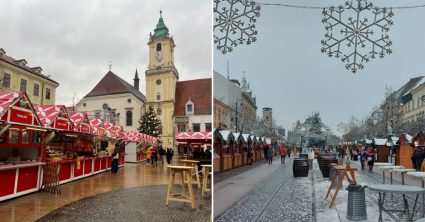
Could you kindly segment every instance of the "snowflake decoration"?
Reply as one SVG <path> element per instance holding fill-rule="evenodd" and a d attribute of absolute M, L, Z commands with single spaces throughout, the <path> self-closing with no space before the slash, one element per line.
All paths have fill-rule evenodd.
<path fill-rule="evenodd" d="M 374 7 L 372 3 L 370 3 L 366 0 L 353 0 L 350 2 L 346 2 L 344 6 L 325 8 L 322 13 L 324 17 L 321 22 L 325 24 L 326 33 L 325 37 L 321 42 L 322 46 L 321 51 L 331 57 L 341 58 L 342 62 L 346 63 L 345 68 L 355 73 L 364 68 L 364 64 L 377 57 L 384 58 L 385 54 L 392 54 L 390 47 L 392 43 L 387 33 L 393 22 L 390 18 L 394 15 L 391 9 Z"/>
<path fill-rule="evenodd" d="M 217 46 L 218 50 L 225 54 L 232 51 L 237 45 L 246 43 L 248 45 L 256 41 L 257 32 L 255 29 L 255 23 L 260 14 L 260 6 L 252 0 L 214 0 L 214 12 L 215 16 L 214 33 L 214 42 Z"/>

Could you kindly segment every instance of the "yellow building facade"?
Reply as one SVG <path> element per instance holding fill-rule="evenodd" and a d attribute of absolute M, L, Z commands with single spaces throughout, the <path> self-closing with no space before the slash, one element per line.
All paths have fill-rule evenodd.
<path fill-rule="evenodd" d="M 39 67 L 29 67 L 26 60 L 24 59 L 17 60 L 7 55 L 4 49 L 0 48 L 0 76 L 1 80 L 0 87 L 5 91 L 10 90 L 14 91 L 21 90 L 26 92 L 30 99 L 33 104 L 40 104 L 51 105 L 55 104 L 56 89 L 60 84 L 41 73 L 43 68 Z"/>
<path fill-rule="evenodd" d="M 174 134 L 173 121 L 175 98 L 176 86 L 179 76 L 178 72 L 174 65 L 174 49 L 175 47 L 174 40 L 170 37 L 167 26 L 163 23 L 162 14 L 152 36 L 152 33 L 148 42 L 149 50 L 149 62 L 148 67 L 145 73 L 146 85 L 146 98 L 145 111 L 150 106 L 152 106 L 161 120 L 162 125 L 159 138 L 161 140 L 165 147 L 172 147 L 174 143 Z"/>

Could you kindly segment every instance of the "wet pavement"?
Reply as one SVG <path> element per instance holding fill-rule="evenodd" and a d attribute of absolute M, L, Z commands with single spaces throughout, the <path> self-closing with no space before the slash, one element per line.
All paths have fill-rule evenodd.
<path fill-rule="evenodd" d="M 166 184 L 165 185 L 150 186 L 117 190 L 110 192 L 89 197 L 83 199 L 72 203 L 54 211 L 39 219 L 38 222 L 64 222 L 71 221 L 76 222 L 97 221 L 101 222 L 106 221 L 129 221 L 127 222 L 149 221 L 153 222 L 158 221 L 180 221 L 184 222 L 197 221 L 210 221 L 211 215 L 211 196 L 197 197 L 197 201 L 200 200 L 200 207 L 193 210 L 189 203 L 174 202 L 170 202 L 168 208 L 165 203 L 167 188 Z"/>
<path fill-rule="evenodd" d="M 152 167 L 143 163 L 126 163 L 125 167 L 119 168 L 118 174 L 113 174 L 106 172 L 61 185 L 61 194 L 57 195 L 48 193 L 40 192 L 30 194 L 13 199 L 0 202 L 0 221 L 4 222 L 29 221 L 34 221 L 53 211 L 73 202 L 95 195 L 131 188 L 140 189 L 143 187 L 155 185 L 164 185 L 168 183 L 169 174 L 169 170 L 162 165 L 158 165 L 158 167 Z M 165 197 L 164 197 L 159 206 L 162 207 L 165 205 Z M 140 203 L 140 206 L 148 206 L 150 202 L 146 203 Z M 165 195 L 166 191 L 162 191 L 161 195 Z M 190 206 L 187 211 L 192 212 Z M 178 161 L 172 164 L 179 164 Z M 176 178 L 177 182 L 180 179 Z M 182 203 L 184 207 L 186 205 Z"/>

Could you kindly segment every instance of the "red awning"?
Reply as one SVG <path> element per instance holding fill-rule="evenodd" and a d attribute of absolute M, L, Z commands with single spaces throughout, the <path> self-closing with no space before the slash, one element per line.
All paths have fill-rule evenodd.
<path fill-rule="evenodd" d="M 130 142 L 140 142 L 140 136 L 138 131 L 127 131 L 123 134 L 125 134 L 125 141 Z"/>
<path fill-rule="evenodd" d="M 73 130 L 73 125 L 71 120 L 66 110 L 64 105 L 35 105 L 34 107 L 37 113 L 37 115 L 41 122 L 44 126 L 53 128 L 55 129 L 71 131 Z"/>
<path fill-rule="evenodd" d="M 212 135 L 212 133 L 210 132 L 177 132 L 175 137 L 177 142 L 200 142 L 211 143 Z"/>
<path fill-rule="evenodd" d="M 42 124 L 36 113 L 32 104 L 25 92 L 19 91 L 12 92 L 6 93 L 0 92 L 0 119 L 8 123 L 17 124 L 40 127 Z"/>

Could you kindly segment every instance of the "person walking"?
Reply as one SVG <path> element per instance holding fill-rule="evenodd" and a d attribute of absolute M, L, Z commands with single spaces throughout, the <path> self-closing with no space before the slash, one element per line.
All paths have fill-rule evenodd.
<path fill-rule="evenodd" d="M 113 154 L 112 152 L 113 159 L 112 157 L 111 169 L 111 173 L 117 173 L 118 171 L 118 165 L 119 153 L 118 148 L 117 146 L 114 150 Z"/>
<path fill-rule="evenodd" d="M 266 161 L 267 164 L 268 161 L 268 156 L 267 155 L 268 151 L 268 147 L 266 144 L 263 148 L 264 157 Z"/>
<path fill-rule="evenodd" d="M 172 164 L 171 163 L 172 157 L 172 153 L 171 148 L 167 148 L 166 155 L 168 165 Z"/>
<path fill-rule="evenodd" d="M 362 148 L 360 154 L 360 161 L 362 170 L 364 170 L 364 166 L 367 159 L 367 155 L 368 157 L 366 150 L 365 152 L 365 148 Z"/>
<path fill-rule="evenodd" d="M 289 159 L 291 156 L 291 148 L 287 148 L 287 153 Z"/>
<path fill-rule="evenodd" d="M 267 153 L 268 163 L 270 165 L 272 165 L 273 155 L 273 149 L 272 147 L 268 147 Z"/>
<path fill-rule="evenodd" d="M 373 169 L 374 163 L 375 154 L 373 146 L 372 146 L 370 147 L 369 147 L 367 155 L 367 161 L 369 169 L 369 173 L 371 173 Z"/>
<path fill-rule="evenodd" d="M 422 148 L 418 148 L 414 154 L 413 155 L 414 163 L 414 167 L 417 171 L 421 171 L 421 166 L 423 161 L 425 157 L 425 153 Z"/>
<path fill-rule="evenodd" d="M 160 158 L 161 161 L 164 166 L 164 157 L 166 154 L 166 153 L 163 147 L 161 146 L 163 145 L 159 145 L 158 151 Z"/>
<path fill-rule="evenodd" d="M 285 159 L 287 154 L 287 150 L 285 146 L 283 145 L 284 144 L 280 145 L 279 151 L 281 158 L 281 164 L 285 164 Z"/>
<path fill-rule="evenodd" d="M 152 150 L 151 158 L 152 166 L 155 166 L 156 168 L 157 164 L 158 155 L 157 148 L 155 147 L 153 147 Z"/>
<path fill-rule="evenodd" d="M 147 163 L 150 163 L 152 154 L 152 148 L 150 147 L 148 147 L 146 151 L 146 159 Z"/>

